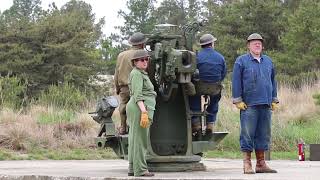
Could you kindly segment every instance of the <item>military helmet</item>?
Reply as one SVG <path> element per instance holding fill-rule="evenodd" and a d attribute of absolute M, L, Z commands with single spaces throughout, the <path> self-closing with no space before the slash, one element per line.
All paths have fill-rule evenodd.
<path fill-rule="evenodd" d="M 214 35 L 209 34 L 205 34 L 201 36 L 199 42 L 199 43 L 201 46 L 204 45 L 211 43 L 217 40 L 218 39 L 213 36 Z"/>
<path fill-rule="evenodd" d="M 261 35 L 257 33 L 252 33 L 254 34 L 250 34 L 247 39 L 248 42 L 252 40 L 259 40 L 263 42 L 263 39 Z"/>
<path fill-rule="evenodd" d="M 129 41 L 129 44 L 133 45 L 137 45 L 145 43 L 147 40 L 147 39 L 144 34 L 140 32 L 137 32 L 132 35 L 130 37 L 128 43 Z"/>
<path fill-rule="evenodd" d="M 140 50 L 135 50 L 135 51 L 131 59 L 131 61 L 145 57 L 149 57 L 151 56 L 147 53 L 149 52 L 143 49 L 138 49 Z"/>

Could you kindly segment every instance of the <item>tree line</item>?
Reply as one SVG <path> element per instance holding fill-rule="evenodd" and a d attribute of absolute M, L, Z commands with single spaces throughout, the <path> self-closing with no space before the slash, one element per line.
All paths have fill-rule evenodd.
<path fill-rule="evenodd" d="M 246 51 L 246 39 L 249 34 L 256 32 L 261 34 L 265 40 L 265 51 L 272 57 L 277 68 L 278 72 L 290 75 L 295 75 L 300 73 L 312 71 L 320 68 L 320 35 L 320 0 L 271 0 L 267 1 L 263 0 L 162 0 L 159 7 L 155 8 L 155 0 L 127 0 L 127 6 L 130 12 L 119 11 L 119 15 L 125 20 L 125 26 L 119 27 L 121 31 L 122 37 L 127 37 L 135 31 L 140 31 L 146 33 L 151 32 L 155 24 L 164 23 L 171 23 L 181 26 L 191 21 L 198 21 L 202 19 L 206 19 L 208 24 L 201 33 L 211 33 L 217 38 L 216 47 L 226 58 L 229 70 L 231 70 L 236 57 Z"/>
<path fill-rule="evenodd" d="M 51 85 L 61 84 L 66 81 L 76 84 L 79 88 L 84 89 L 88 83 L 90 78 L 100 72 L 103 72 L 104 63 L 101 59 L 101 54 L 97 47 L 100 43 L 102 32 L 101 28 L 104 24 L 104 18 L 95 22 L 95 16 L 90 5 L 82 1 L 71 0 L 59 9 L 53 2 L 47 11 L 42 9 L 40 0 L 14 0 L 12 6 L 0 14 L 0 74 L 2 77 L 6 76 L 19 77 L 23 82 L 27 84 L 28 93 L 31 95 L 38 94 L 41 90 L 45 90 Z"/>

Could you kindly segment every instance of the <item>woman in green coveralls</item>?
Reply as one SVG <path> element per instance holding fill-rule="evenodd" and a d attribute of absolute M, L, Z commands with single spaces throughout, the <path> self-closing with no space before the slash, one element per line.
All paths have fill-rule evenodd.
<path fill-rule="evenodd" d="M 146 71 L 148 64 L 150 58 L 147 51 L 143 50 L 137 50 L 134 54 L 132 59 L 132 63 L 134 67 L 129 76 L 129 81 L 130 99 L 126 107 L 127 117 L 130 129 L 129 132 L 129 144 L 128 153 L 129 165 L 129 169 L 128 176 L 154 176 L 154 174 L 149 172 L 147 167 L 146 158 L 148 142 L 149 134 L 149 128 L 152 121 L 156 103 L 156 93 Z"/>

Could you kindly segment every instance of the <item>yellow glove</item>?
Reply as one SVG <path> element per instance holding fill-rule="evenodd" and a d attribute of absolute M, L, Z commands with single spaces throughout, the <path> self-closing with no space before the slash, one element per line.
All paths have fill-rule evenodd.
<path fill-rule="evenodd" d="M 245 110 L 247 107 L 247 105 L 243 102 L 237 102 L 239 103 L 235 103 L 236 107 L 241 110 Z"/>
<path fill-rule="evenodd" d="M 149 124 L 149 120 L 147 112 L 143 112 L 141 113 L 140 126 L 143 128 L 147 128 Z"/>
<path fill-rule="evenodd" d="M 278 109 L 278 104 L 274 102 L 272 102 L 271 105 L 271 110 L 274 111 L 277 109 Z"/>

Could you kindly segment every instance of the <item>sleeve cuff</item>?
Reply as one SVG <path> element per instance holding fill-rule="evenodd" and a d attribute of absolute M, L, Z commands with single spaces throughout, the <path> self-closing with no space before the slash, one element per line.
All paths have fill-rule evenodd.
<path fill-rule="evenodd" d="M 237 97 L 239 98 L 233 98 L 232 100 L 233 104 L 240 102 L 244 101 L 243 100 L 242 97 Z"/>
<path fill-rule="evenodd" d="M 272 102 L 277 103 L 279 103 L 279 101 L 277 97 L 273 97 L 273 98 Z"/>
<path fill-rule="evenodd" d="M 138 103 L 140 101 L 144 101 L 144 98 L 142 97 L 136 97 L 135 99 L 135 103 Z"/>

